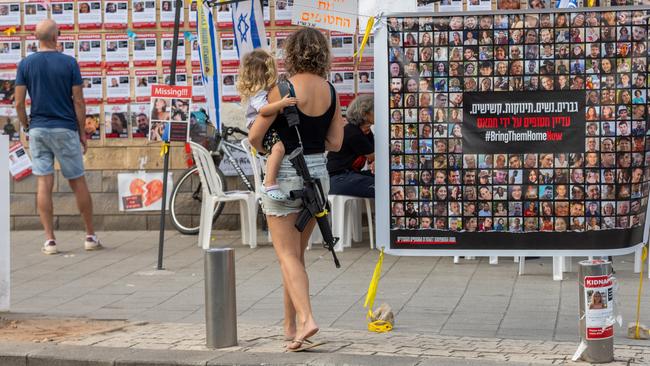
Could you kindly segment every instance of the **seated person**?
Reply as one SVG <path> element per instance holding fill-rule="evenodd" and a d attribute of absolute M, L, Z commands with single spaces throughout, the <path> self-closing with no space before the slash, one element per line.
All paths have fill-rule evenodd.
<path fill-rule="evenodd" d="M 374 198 L 375 194 L 374 177 L 374 136 L 370 128 L 374 123 L 374 101 L 372 95 L 360 95 L 352 101 L 347 110 L 347 123 L 344 128 L 344 135 L 342 147 L 339 152 L 330 152 L 327 157 L 327 167 L 330 177 L 330 194 L 334 194 L 368 198 Z M 367 161 L 371 170 L 361 171 Z"/>

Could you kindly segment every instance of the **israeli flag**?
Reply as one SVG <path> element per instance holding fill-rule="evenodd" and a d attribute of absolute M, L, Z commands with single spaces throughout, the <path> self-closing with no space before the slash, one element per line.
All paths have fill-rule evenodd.
<path fill-rule="evenodd" d="M 577 2 L 577 0 L 557 0 L 556 3 L 556 8 L 576 8 L 578 7 Z"/>
<path fill-rule="evenodd" d="M 257 48 L 267 49 L 268 47 L 264 23 L 264 18 L 260 0 L 245 0 L 231 4 L 232 10 L 232 15 L 233 31 L 235 35 L 235 44 L 237 48 L 239 58 Z"/>
<path fill-rule="evenodd" d="M 216 129 L 220 131 L 221 125 L 220 121 L 221 85 L 220 78 L 221 76 L 216 39 L 215 25 L 211 9 L 208 5 L 203 3 L 203 0 L 197 0 L 197 36 L 199 44 L 199 52 L 202 75 L 202 81 L 205 89 L 208 115 L 214 124 Z"/>

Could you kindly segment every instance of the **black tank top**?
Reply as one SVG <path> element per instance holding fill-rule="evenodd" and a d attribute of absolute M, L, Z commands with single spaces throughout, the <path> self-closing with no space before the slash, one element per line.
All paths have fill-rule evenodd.
<path fill-rule="evenodd" d="M 302 141 L 304 155 L 325 153 L 325 139 L 336 110 L 336 96 L 334 87 L 328 82 L 330 89 L 331 100 L 329 108 L 321 116 L 309 116 L 303 113 L 297 108 L 300 120 L 298 127 Z M 298 138 L 295 129 L 288 126 L 286 118 L 283 113 L 280 112 L 271 126 L 278 134 L 285 147 L 286 154 L 288 154 L 300 146 Z M 291 94 L 295 96 L 293 86 L 290 82 Z"/>

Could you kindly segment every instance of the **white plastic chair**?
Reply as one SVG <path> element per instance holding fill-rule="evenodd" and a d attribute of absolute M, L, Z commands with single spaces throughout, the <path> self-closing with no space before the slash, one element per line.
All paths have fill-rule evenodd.
<path fill-rule="evenodd" d="M 370 238 L 370 249 L 375 248 L 374 237 L 374 228 L 372 216 L 372 207 L 370 198 L 365 198 L 342 195 L 329 195 L 328 198 L 331 204 L 332 229 L 334 237 L 339 237 L 340 239 L 334 249 L 339 252 L 345 247 L 351 247 L 351 243 L 354 235 L 354 223 L 357 219 L 353 216 L 356 211 L 353 206 L 356 202 L 365 204 Z M 360 226 L 358 223 L 356 226 Z"/>
<path fill-rule="evenodd" d="M 254 192 L 244 191 L 232 191 L 224 192 L 219 180 L 215 179 L 216 175 L 216 168 L 210 152 L 200 145 L 194 142 L 190 142 L 194 159 L 197 165 L 202 186 L 202 190 L 203 198 L 201 212 L 199 236 L 199 245 L 204 249 L 209 249 L 212 226 L 212 213 L 215 207 L 218 202 L 229 202 L 238 201 L 240 205 L 240 212 L 242 236 L 242 244 L 248 244 L 252 248 L 257 247 L 257 227 L 256 223 L 257 213 L 257 200 Z"/>

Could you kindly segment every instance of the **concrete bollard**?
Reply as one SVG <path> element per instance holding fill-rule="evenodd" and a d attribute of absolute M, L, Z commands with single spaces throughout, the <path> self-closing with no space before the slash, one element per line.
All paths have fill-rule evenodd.
<path fill-rule="evenodd" d="M 585 348 L 581 356 L 582 360 L 594 363 L 601 363 L 612 362 L 614 358 L 614 335 L 613 320 L 615 316 L 614 311 L 614 294 L 611 262 L 604 260 L 598 259 L 594 260 L 587 260 L 579 262 L 579 280 L 580 330 L 581 340 Z"/>
<path fill-rule="evenodd" d="M 235 265 L 234 248 L 214 248 L 206 250 L 204 256 L 205 278 L 206 335 L 206 348 L 223 348 L 237 345 L 237 327 Z"/>

